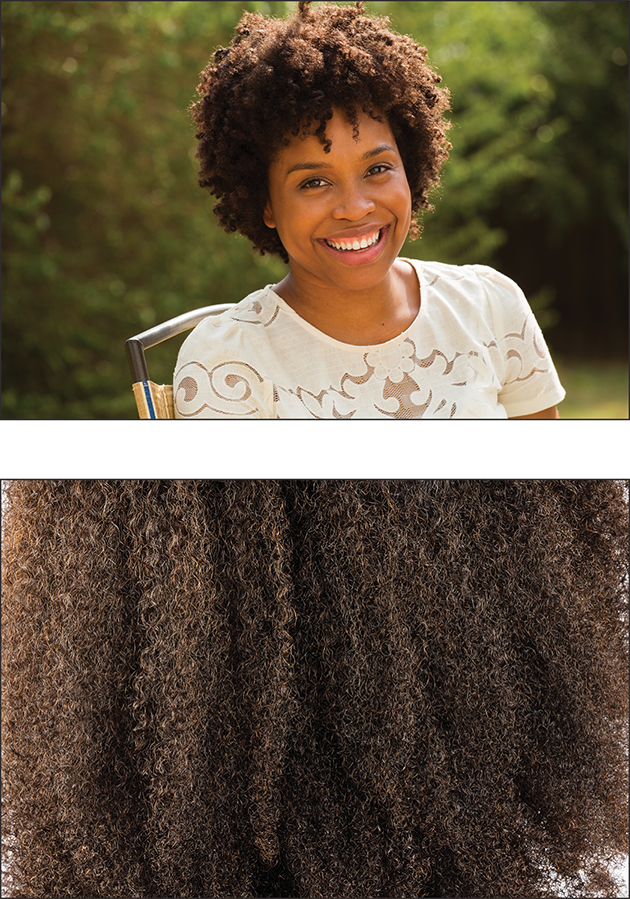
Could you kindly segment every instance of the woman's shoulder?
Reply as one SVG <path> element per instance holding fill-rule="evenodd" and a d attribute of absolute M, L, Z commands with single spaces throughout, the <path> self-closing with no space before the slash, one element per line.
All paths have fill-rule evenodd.
<path fill-rule="evenodd" d="M 273 321 L 278 311 L 277 298 L 269 285 L 253 292 L 221 313 L 209 315 L 198 324 L 185 339 L 180 350 L 180 358 L 196 354 L 210 344 L 215 348 L 220 347 L 227 350 L 242 340 L 243 332 L 260 333 Z"/>
<path fill-rule="evenodd" d="M 221 313 L 208 316 L 190 333 L 180 348 L 173 377 L 175 417 L 231 417 L 267 417 L 273 412 L 270 397 L 271 386 L 265 375 L 265 355 L 266 325 L 273 321 L 277 308 L 273 292 L 267 286 L 254 292 Z"/>
<path fill-rule="evenodd" d="M 232 330 L 242 325 L 265 326 L 273 316 L 277 308 L 277 298 L 269 285 L 251 293 L 241 300 L 219 314 L 210 315 L 197 325 L 190 336 L 196 335 L 200 338 L 218 331 L 223 338 Z"/>
<path fill-rule="evenodd" d="M 416 270 L 425 283 L 431 286 L 440 282 L 450 283 L 457 282 L 464 282 L 487 285 L 492 284 L 504 290 L 520 291 L 515 282 L 507 276 L 490 266 L 483 264 L 455 264 L 409 258 L 405 258 Z"/>
<path fill-rule="evenodd" d="M 429 303 L 429 307 L 437 313 L 442 304 L 457 308 L 460 314 L 467 310 L 473 315 L 483 314 L 484 309 L 486 315 L 512 318 L 530 314 L 531 310 L 522 290 L 512 279 L 490 266 L 483 264 L 468 264 L 460 265 L 414 259 L 408 259 L 417 272 L 421 288 L 430 293 L 433 300 L 440 299 L 439 303 Z"/>

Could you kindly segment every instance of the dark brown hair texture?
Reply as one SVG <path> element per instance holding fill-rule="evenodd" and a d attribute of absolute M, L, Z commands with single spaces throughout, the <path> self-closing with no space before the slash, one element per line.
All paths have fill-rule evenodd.
<path fill-rule="evenodd" d="M 358 114 L 362 112 L 379 121 L 387 120 L 397 142 L 411 192 L 413 221 L 410 236 L 418 237 L 417 215 L 421 208 L 432 209 L 428 199 L 429 188 L 438 184 L 440 169 L 450 147 L 445 135 L 450 125 L 442 117 L 448 106 L 448 91 L 437 87 L 442 79 L 427 65 L 427 51 L 410 37 L 398 35 L 389 28 L 389 19 L 364 16 L 362 1 L 353 6 L 322 5 L 314 8 L 307 2 L 300 2 L 295 15 L 287 19 L 275 19 L 256 13 L 244 13 L 230 47 L 218 49 L 202 74 L 197 91 L 203 98 L 191 106 L 191 114 L 198 131 L 199 184 L 219 199 L 213 210 L 227 233 L 240 232 L 262 253 L 278 254 L 286 264 L 290 260 L 276 230 L 265 226 L 262 213 L 268 193 L 268 170 L 276 152 L 293 137 L 316 134 L 327 153 L 331 145 L 324 132 L 335 107 L 344 110 L 357 135 Z"/>
<path fill-rule="evenodd" d="M 64 481 L 10 481 L 4 503 L 3 664 L 4 895 L 31 897 L 525 897 L 622 895 L 612 869 L 627 850 L 627 484 L 611 481 L 249 481 Z"/>

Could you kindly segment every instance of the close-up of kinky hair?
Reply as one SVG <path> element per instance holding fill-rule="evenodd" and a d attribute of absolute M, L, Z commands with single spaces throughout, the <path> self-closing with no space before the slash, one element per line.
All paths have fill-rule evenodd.
<path fill-rule="evenodd" d="M 21 897 L 583 897 L 622 895 L 615 869 L 627 851 L 628 646 L 627 631 L 628 484 L 604 480 L 147 480 L 42 480 L 6 482 L 3 507 L 2 661 L 3 895 Z"/>
<path fill-rule="evenodd" d="M 389 26 L 389 18 L 365 16 L 363 1 L 353 6 L 322 5 L 314 7 L 308 2 L 299 2 L 294 14 L 282 20 L 257 13 L 243 13 L 230 47 L 217 49 L 202 74 L 197 93 L 202 97 L 190 107 L 198 141 L 199 184 L 219 200 L 213 208 L 220 224 L 228 233 L 238 232 L 248 238 L 259 252 L 278 255 L 287 263 L 289 258 L 276 230 L 265 225 L 262 214 L 268 194 L 268 171 L 276 153 L 293 138 L 315 135 L 328 153 L 330 146 L 325 127 L 336 108 L 344 111 L 358 138 L 358 116 L 363 113 L 378 121 L 387 121 L 396 140 L 410 188 L 413 218 L 410 237 L 419 236 L 418 212 L 433 209 L 428 197 L 430 188 L 439 184 L 440 170 L 451 146 L 446 137 L 450 125 L 442 116 L 449 107 L 449 91 L 438 86 L 442 78 L 427 64 L 427 50 L 409 36 L 397 34 Z"/>

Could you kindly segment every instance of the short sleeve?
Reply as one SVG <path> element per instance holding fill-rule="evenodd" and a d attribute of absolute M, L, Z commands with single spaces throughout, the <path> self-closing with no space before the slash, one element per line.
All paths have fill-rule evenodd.
<path fill-rule="evenodd" d="M 184 342 L 180 350 L 173 378 L 173 395 L 175 418 L 181 419 L 202 418 L 271 418 L 273 405 L 270 399 L 273 387 L 252 362 L 244 360 L 238 344 L 233 338 L 231 323 L 208 319 L 199 324 Z"/>
<path fill-rule="evenodd" d="M 479 265 L 473 267 L 484 285 L 490 306 L 493 320 L 500 366 L 501 388 L 497 397 L 498 401 L 505 409 L 509 417 L 533 414 L 555 405 L 565 398 L 566 393 L 560 382 L 541 330 L 529 305 L 520 287 L 508 277 L 491 268 Z"/>

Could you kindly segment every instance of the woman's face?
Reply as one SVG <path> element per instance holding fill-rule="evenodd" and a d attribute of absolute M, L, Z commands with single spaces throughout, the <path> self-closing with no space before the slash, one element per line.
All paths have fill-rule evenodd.
<path fill-rule="evenodd" d="M 265 225 L 276 228 L 289 257 L 295 287 L 359 289 L 373 287 L 387 275 L 407 236 L 411 220 L 411 196 L 403 164 L 392 132 L 387 122 L 379 122 L 362 113 L 359 117 L 359 140 L 353 138 L 353 128 L 342 111 L 336 109 L 326 128 L 326 137 L 333 142 L 327 154 L 317 137 L 293 138 L 290 144 L 278 152 L 269 170 L 269 197 L 264 210 Z"/>

